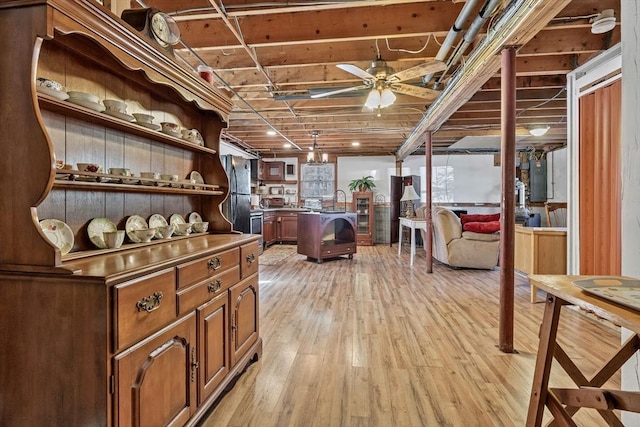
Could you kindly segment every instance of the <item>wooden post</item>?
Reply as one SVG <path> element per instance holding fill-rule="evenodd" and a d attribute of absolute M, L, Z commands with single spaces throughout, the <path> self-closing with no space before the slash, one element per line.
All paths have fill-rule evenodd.
<path fill-rule="evenodd" d="M 513 353 L 514 309 L 514 253 L 515 231 L 515 169 L 516 103 L 516 47 L 510 46 L 502 49 L 501 58 L 501 149 L 502 181 L 500 264 L 500 307 L 499 330 L 499 347 L 502 352 Z"/>
<path fill-rule="evenodd" d="M 426 181 L 425 185 L 426 195 L 426 207 L 425 211 L 426 227 L 425 238 L 423 243 L 426 253 L 426 263 L 427 273 L 433 273 L 432 244 L 432 167 L 432 158 L 433 154 L 432 149 L 432 131 L 427 131 L 425 135 L 425 151 Z"/>

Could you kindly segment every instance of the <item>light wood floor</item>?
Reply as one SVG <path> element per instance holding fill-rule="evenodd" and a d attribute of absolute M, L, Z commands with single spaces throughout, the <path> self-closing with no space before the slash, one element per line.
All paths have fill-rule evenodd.
<path fill-rule="evenodd" d="M 379 245 L 359 248 L 353 260 L 343 259 L 316 264 L 297 254 L 276 265 L 260 265 L 260 324 L 264 347 L 263 357 L 249 368 L 202 424 L 209 426 L 524 426 L 537 347 L 537 336 L 544 304 L 529 304 L 529 287 L 525 279 L 516 276 L 515 354 L 505 354 L 497 350 L 499 281 L 499 271 L 455 270 L 435 263 L 433 274 L 426 274 L 424 251 L 419 251 L 414 267 L 408 267 L 408 253 L 397 256 L 397 246 Z M 591 375 L 620 341 L 618 329 L 564 308 L 559 337 L 580 368 Z M 581 410 L 576 417 L 577 424 L 587 426 L 607 425 L 595 413 Z M 554 365 L 551 384 L 555 386 L 574 386 L 561 369 Z M 608 386 L 619 387 L 618 373 Z"/>

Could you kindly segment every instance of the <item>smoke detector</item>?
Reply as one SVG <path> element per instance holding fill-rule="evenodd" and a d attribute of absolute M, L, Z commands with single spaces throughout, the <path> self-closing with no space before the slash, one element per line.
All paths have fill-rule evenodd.
<path fill-rule="evenodd" d="M 614 28 L 616 24 L 616 20 L 613 9 L 606 9 L 593 18 L 592 17 L 591 32 L 594 34 L 601 34 L 610 31 Z"/>

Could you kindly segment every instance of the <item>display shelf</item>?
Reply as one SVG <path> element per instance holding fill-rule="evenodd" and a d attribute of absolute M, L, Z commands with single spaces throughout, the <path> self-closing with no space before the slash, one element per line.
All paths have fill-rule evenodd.
<path fill-rule="evenodd" d="M 132 122 L 128 122 L 66 101 L 62 101 L 46 95 L 38 93 L 39 104 L 42 109 L 61 114 L 95 124 L 100 125 L 125 132 L 129 134 L 145 137 L 177 147 L 196 152 L 201 152 L 213 155 L 216 154 L 216 150 L 203 146 L 197 145 L 179 138 L 157 131 L 142 127 Z"/>

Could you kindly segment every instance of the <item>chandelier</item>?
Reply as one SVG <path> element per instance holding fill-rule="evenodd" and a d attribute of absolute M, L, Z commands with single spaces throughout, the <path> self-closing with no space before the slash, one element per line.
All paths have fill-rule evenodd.
<path fill-rule="evenodd" d="M 311 147 L 308 147 L 310 151 L 307 156 L 307 164 L 320 164 L 327 163 L 328 159 L 328 154 L 321 151 L 318 146 L 317 141 L 317 137 L 319 133 L 317 131 L 313 131 L 312 134 L 313 139 L 313 143 Z"/>

